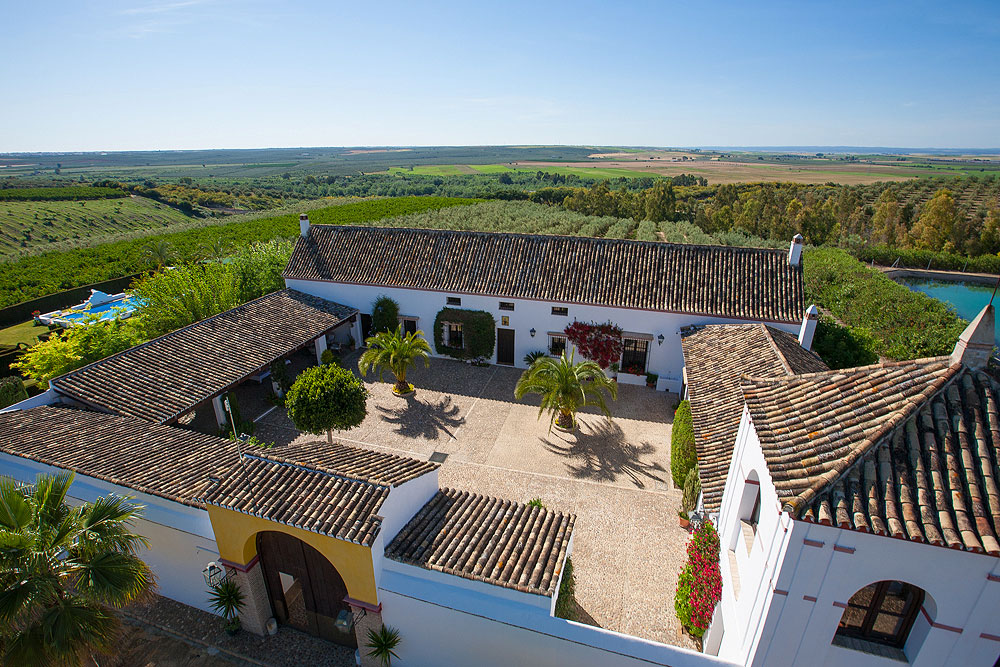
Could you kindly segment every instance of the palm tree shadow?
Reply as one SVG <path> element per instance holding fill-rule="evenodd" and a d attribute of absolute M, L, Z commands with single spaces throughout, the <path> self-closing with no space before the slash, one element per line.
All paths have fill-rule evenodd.
<path fill-rule="evenodd" d="M 651 481 L 663 482 L 664 478 L 658 474 L 666 471 L 659 462 L 644 463 L 639 456 L 653 454 L 656 450 L 651 443 L 643 442 L 637 446 L 626 441 L 624 433 L 618 424 L 609 420 L 603 419 L 593 424 L 581 423 L 579 429 L 572 433 L 560 434 L 552 433 L 561 443 L 545 439 L 539 439 L 549 451 L 574 461 L 566 463 L 568 471 L 574 477 L 599 481 L 617 481 L 625 475 L 639 488 L 643 488 Z"/>
<path fill-rule="evenodd" d="M 449 437 L 453 437 L 453 431 L 466 422 L 464 416 L 459 416 L 460 407 L 452 402 L 451 396 L 443 396 L 436 402 L 425 402 L 415 397 L 404 399 L 405 403 L 396 409 L 380 405 L 376 406 L 383 420 L 396 426 L 395 432 L 404 437 L 416 438 L 421 437 L 428 440 L 438 440 L 443 432 Z"/>

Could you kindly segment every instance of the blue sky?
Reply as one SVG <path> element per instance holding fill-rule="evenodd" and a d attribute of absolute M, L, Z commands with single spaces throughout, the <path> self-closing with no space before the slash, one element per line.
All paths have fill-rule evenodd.
<path fill-rule="evenodd" d="M 164 0 L 32 2 L 0 0 L 0 151 L 172 149 L 290 146 L 548 144 L 676 146 L 721 145 L 843 145 L 923 147 L 1000 147 L 1000 3 L 996 2 L 578 2 L 263 2 L 228 0 Z"/>

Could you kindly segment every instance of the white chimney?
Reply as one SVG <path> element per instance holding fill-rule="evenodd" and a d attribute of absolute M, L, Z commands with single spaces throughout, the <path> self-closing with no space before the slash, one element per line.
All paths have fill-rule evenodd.
<path fill-rule="evenodd" d="M 310 222 L 307 213 L 302 213 L 299 218 L 300 226 L 300 235 L 305 238 L 309 237 Z"/>
<path fill-rule="evenodd" d="M 811 349 L 812 344 L 816 328 L 819 318 L 819 312 L 816 305 L 810 305 L 807 309 L 801 325 L 799 334 L 798 341 L 803 348 L 807 350 Z M 801 248 L 801 244 L 797 247 Z"/>
<path fill-rule="evenodd" d="M 796 234 L 793 238 L 791 242 L 788 258 L 788 262 L 790 266 L 798 266 L 801 261 L 803 238 L 800 234 Z"/>
<path fill-rule="evenodd" d="M 962 333 L 955 347 L 951 357 L 951 364 L 962 364 L 971 369 L 982 369 L 987 366 L 995 344 L 994 334 L 995 328 L 994 306 L 990 302 L 979 314 Z"/>

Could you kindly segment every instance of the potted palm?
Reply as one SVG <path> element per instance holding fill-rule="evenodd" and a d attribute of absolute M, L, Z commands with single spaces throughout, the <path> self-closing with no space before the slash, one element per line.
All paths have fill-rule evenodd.
<path fill-rule="evenodd" d="M 411 396 L 416 389 L 405 380 L 408 368 L 420 358 L 424 361 L 425 367 L 429 366 L 430 348 L 421 331 L 403 335 L 401 324 L 394 332 L 379 332 L 366 340 L 367 349 L 359 360 L 359 370 L 362 375 L 367 375 L 371 369 L 377 369 L 379 380 L 387 369 L 396 379 L 392 392 L 398 396 Z"/>
<path fill-rule="evenodd" d="M 605 393 L 616 400 L 618 386 L 608 378 L 597 363 L 589 360 L 577 363 L 563 352 L 559 359 L 544 357 L 537 360 L 522 374 L 515 388 L 515 397 L 520 400 L 528 393 L 541 395 L 539 417 L 547 410 L 550 414 L 550 431 L 553 426 L 560 430 L 569 431 L 576 427 L 576 412 L 586 406 L 596 406 L 610 419 L 611 415 L 605 400 Z"/>
<path fill-rule="evenodd" d="M 367 632 L 367 637 L 366 646 L 369 650 L 367 655 L 378 660 L 383 667 L 390 667 L 393 658 L 398 659 L 399 657 L 394 650 L 400 644 L 400 638 L 398 630 L 384 625 L 377 631 L 373 629 L 369 628 Z"/>
<path fill-rule="evenodd" d="M 209 601 L 212 608 L 226 619 L 225 631 L 230 635 L 235 635 L 240 628 L 239 614 L 245 603 L 244 595 L 237 584 L 232 579 L 225 579 L 219 583 L 212 586 L 209 595 Z"/>
<path fill-rule="evenodd" d="M 658 380 L 658 374 L 650 372 L 646 373 L 646 386 L 650 388 L 655 388 Z"/>
<path fill-rule="evenodd" d="M 611 373 L 611 379 L 616 382 L 618 378 L 619 364 L 618 362 L 614 362 L 609 365 L 609 369 Z"/>

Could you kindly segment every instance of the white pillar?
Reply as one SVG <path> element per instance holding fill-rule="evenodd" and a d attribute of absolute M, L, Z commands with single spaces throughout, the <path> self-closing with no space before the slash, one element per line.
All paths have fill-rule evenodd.
<path fill-rule="evenodd" d="M 788 259 L 789 266 L 798 266 L 801 261 L 801 256 L 803 245 L 803 238 L 800 234 L 796 234 L 791 241 Z"/>
<path fill-rule="evenodd" d="M 356 348 L 361 348 L 365 342 L 362 337 L 361 322 L 361 314 L 356 314 L 354 323 L 351 328 L 351 334 L 354 340 Z"/>
<path fill-rule="evenodd" d="M 223 405 L 223 398 L 221 395 L 213 398 L 212 401 L 212 405 L 215 413 L 216 419 L 220 429 L 225 429 L 230 425 Z"/>
<path fill-rule="evenodd" d="M 317 338 L 315 342 L 315 347 L 317 362 L 317 364 L 322 365 L 322 356 L 323 352 L 327 350 L 327 344 L 326 335 L 324 334 Z"/>
<path fill-rule="evenodd" d="M 798 338 L 800 345 L 807 350 L 811 349 L 812 344 L 819 317 L 818 308 L 814 305 L 810 305 L 807 309 L 806 314 L 802 322 Z"/>

